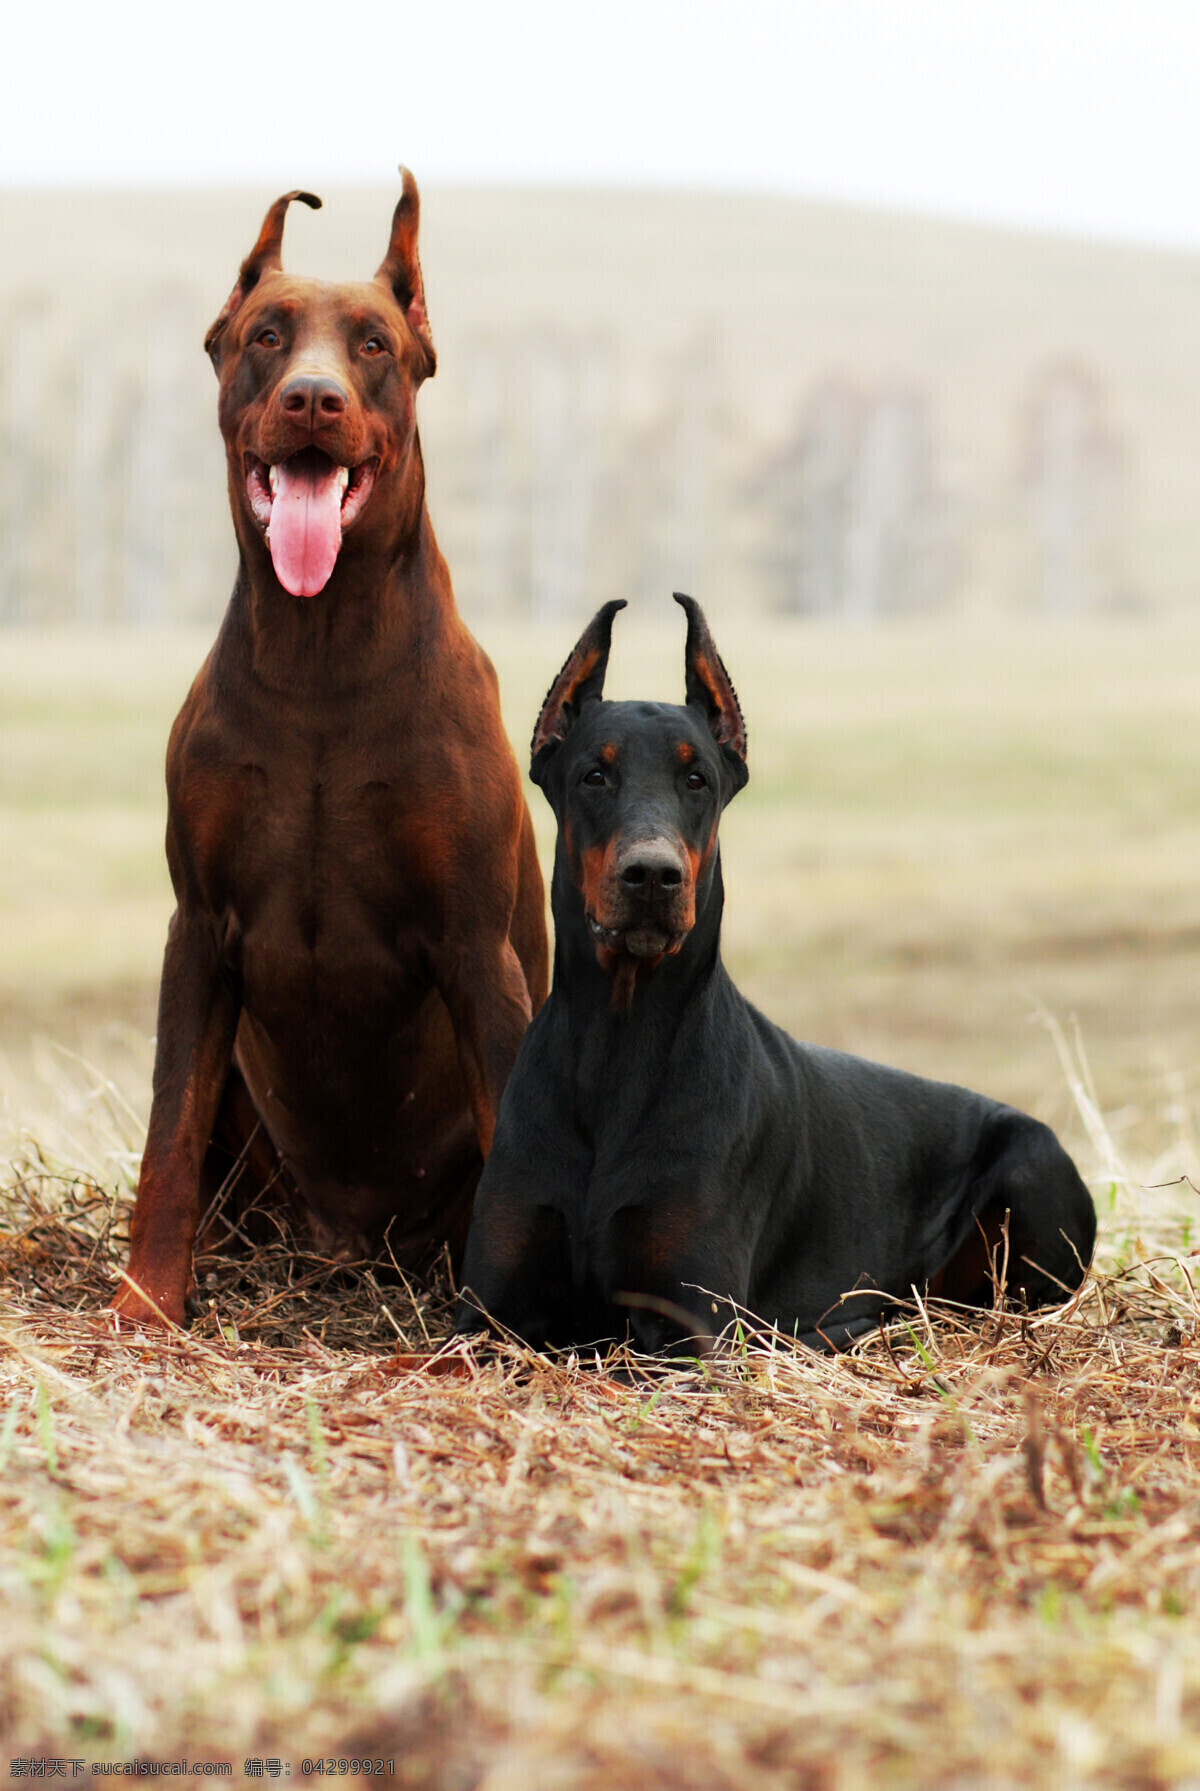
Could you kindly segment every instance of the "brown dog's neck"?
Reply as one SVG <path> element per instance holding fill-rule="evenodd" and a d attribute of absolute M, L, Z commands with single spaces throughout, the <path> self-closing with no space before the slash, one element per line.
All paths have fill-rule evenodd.
<path fill-rule="evenodd" d="M 459 620 L 448 568 L 439 548 L 424 501 L 424 475 L 416 442 L 402 498 L 392 501 L 388 539 L 348 535 L 326 587 L 311 598 L 296 597 L 280 586 L 264 539 L 239 508 L 237 491 L 230 492 L 241 561 L 232 599 L 231 620 L 251 637 L 251 659 L 257 677 L 269 687 L 295 688 L 298 674 L 325 688 L 354 688 L 361 680 L 363 668 L 382 665 L 409 654 Z"/>

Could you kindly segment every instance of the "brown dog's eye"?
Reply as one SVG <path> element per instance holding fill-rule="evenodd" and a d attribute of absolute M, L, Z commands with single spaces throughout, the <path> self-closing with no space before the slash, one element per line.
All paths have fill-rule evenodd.
<path fill-rule="evenodd" d="M 256 344 L 271 348 L 279 347 L 281 340 L 278 334 L 273 328 L 267 327 L 260 331 L 255 340 Z"/>
<path fill-rule="evenodd" d="M 688 775 L 686 782 L 687 787 L 692 790 L 698 790 L 707 787 L 708 780 L 699 770 L 692 770 Z"/>
<path fill-rule="evenodd" d="M 605 773 L 599 767 L 594 767 L 585 773 L 581 781 L 586 785 L 593 787 L 600 787 L 606 783 Z"/>
<path fill-rule="evenodd" d="M 366 356 L 373 357 L 386 352 L 386 346 L 382 338 L 376 335 L 366 339 L 362 345 L 360 352 Z"/>

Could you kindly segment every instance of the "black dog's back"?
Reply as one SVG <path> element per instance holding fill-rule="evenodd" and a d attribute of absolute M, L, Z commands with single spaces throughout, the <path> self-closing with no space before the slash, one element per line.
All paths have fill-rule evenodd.
<path fill-rule="evenodd" d="M 1094 1243 L 1095 1215 L 1084 1182 L 1051 1131 L 1028 1116 L 974 1093 L 791 1039 L 740 996 L 719 959 L 723 891 L 717 833 L 721 810 L 746 782 L 746 734 L 734 692 L 697 606 L 682 598 L 689 612 L 686 707 L 601 700 L 614 604 L 593 620 L 551 690 L 534 734 L 532 771 L 553 805 L 559 826 L 552 894 L 556 934 L 554 986 L 527 1034 L 505 1094 L 468 1241 L 458 1329 L 476 1330 L 490 1318 L 534 1344 L 579 1344 L 630 1334 L 641 1348 L 679 1347 L 745 1313 L 814 1343 L 836 1346 L 876 1324 L 891 1304 L 918 1290 L 969 1304 L 991 1304 L 998 1273 L 1011 1296 L 1031 1306 L 1058 1303 L 1080 1284 Z"/>
<path fill-rule="evenodd" d="M 957 1086 L 932 1081 L 816 1045 L 796 1043 L 756 1014 L 761 1026 L 777 1034 L 795 1064 L 798 1111 L 803 1111 L 807 1174 L 791 1184 L 803 1195 L 774 1205 L 756 1259 L 747 1305 L 755 1312 L 789 1330 L 806 1315 L 828 1315 L 822 1329 L 834 1343 L 876 1323 L 891 1300 L 910 1298 L 914 1288 L 967 1304 L 991 1304 L 1006 1235 L 1008 1291 L 1030 1306 L 1056 1305 L 1078 1285 L 1094 1247 L 1094 1208 L 1077 1169 L 1050 1129 L 1024 1113 Z M 858 1266 L 853 1283 L 844 1278 L 850 1261 Z M 853 1285 L 865 1291 L 845 1298 Z"/>

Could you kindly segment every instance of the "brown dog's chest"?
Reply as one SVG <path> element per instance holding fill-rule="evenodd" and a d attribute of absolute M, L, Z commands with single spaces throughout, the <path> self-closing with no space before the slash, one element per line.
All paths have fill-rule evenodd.
<path fill-rule="evenodd" d="M 202 756 L 185 768 L 171 807 L 178 846 L 221 933 L 226 964 L 242 978 L 251 1001 L 259 984 L 275 993 L 300 985 L 310 992 L 321 979 L 353 981 L 357 1003 L 395 999 L 424 985 L 419 965 L 423 937 L 436 922 L 437 897 L 411 844 L 411 797 L 386 756 L 359 740 L 334 747 L 294 739 L 287 752 L 229 755 L 217 764 Z"/>
<path fill-rule="evenodd" d="M 473 1138 L 457 1073 L 446 1073 L 453 1048 L 449 1019 L 430 979 L 426 941 L 438 924 L 439 901 L 403 840 L 411 819 L 393 765 L 364 738 L 334 746 L 293 736 L 285 753 L 180 754 L 183 766 L 171 808 L 181 856 L 190 866 L 217 935 L 222 961 L 237 983 L 243 1008 L 236 1059 L 263 1122 L 312 1210 L 336 1228 L 383 1224 L 399 1187 L 413 1186 L 414 1197 L 437 1184 L 436 1168 L 448 1148 L 456 1159 Z M 428 1086 L 427 1059 L 439 1066 L 440 1079 Z"/>

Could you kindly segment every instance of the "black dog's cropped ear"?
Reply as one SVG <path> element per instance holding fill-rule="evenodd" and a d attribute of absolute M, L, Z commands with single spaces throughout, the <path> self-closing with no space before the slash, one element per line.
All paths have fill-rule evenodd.
<path fill-rule="evenodd" d="M 402 194 L 394 212 L 389 246 L 374 278 L 390 288 L 425 356 L 427 376 L 432 376 L 436 369 L 436 358 L 427 313 L 422 274 L 418 254 L 420 203 L 417 185 L 410 171 L 403 166 L 399 169 L 402 179 Z"/>
<path fill-rule="evenodd" d="M 745 725 L 736 695 L 701 609 L 695 600 L 681 593 L 674 593 L 675 601 L 684 608 L 688 621 L 685 655 L 686 701 L 702 710 L 711 733 L 737 774 L 739 789 L 746 781 L 747 739 Z"/>
<path fill-rule="evenodd" d="M 215 360 L 215 351 L 220 335 L 265 272 L 280 270 L 283 229 L 288 209 L 292 201 L 299 201 L 314 209 L 322 209 L 322 200 L 314 194 L 294 189 L 278 198 L 268 210 L 255 245 L 241 265 L 237 281 L 223 309 L 206 334 L 204 343 L 205 351 Z"/>
<path fill-rule="evenodd" d="M 626 606 L 625 600 L 613 600 L 603 606 L 587 626 L 550 689 L 535 728 L 531 745 L 531 779 L 540 785 L 550 755 L 564 741 L 585 700 L 602 695 L 610 649 L 613 620 L 617 612 Z"/>

